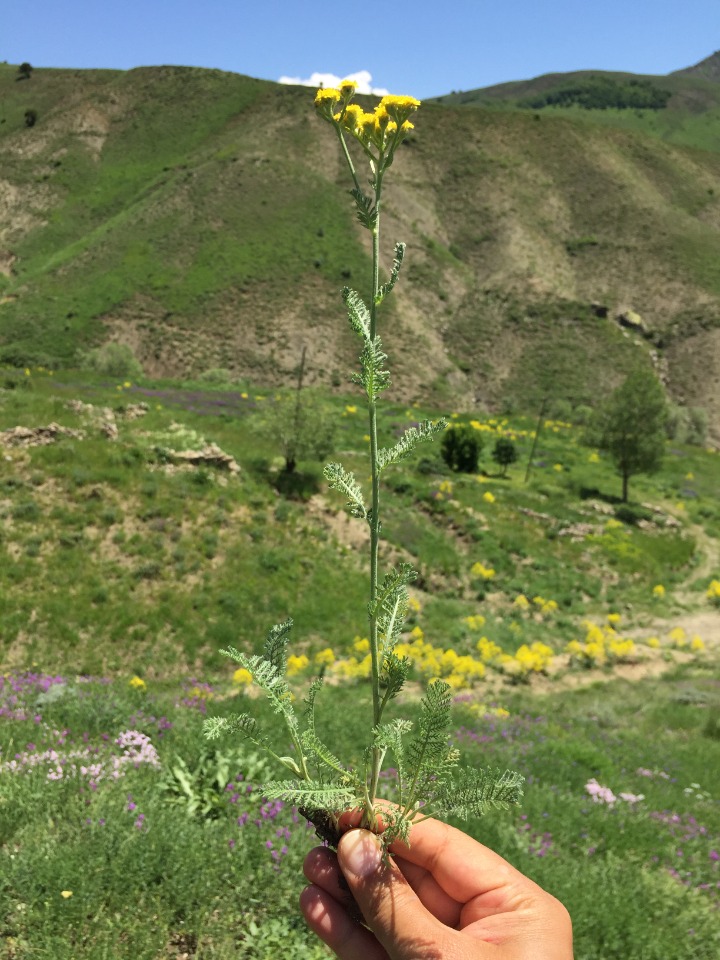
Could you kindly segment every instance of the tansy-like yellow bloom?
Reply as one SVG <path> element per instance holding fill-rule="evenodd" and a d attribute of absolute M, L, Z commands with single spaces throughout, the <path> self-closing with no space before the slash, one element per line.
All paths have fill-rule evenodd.
<path fill-rule="evenodd" d="M 138 676 L 134 676 L 129 682 L 129 686 L 135 689 L 142 690 L 146 690 L 146 684 L 144 680 Z"/>
<path fill-rule="evenodd" d="M 340 93 L 344 96 L 348 97 L 352 96 L 355 92 L 357 88 L 358 84 L 355 80 L 345 79 L 340 83 L 339 88 Z"/>

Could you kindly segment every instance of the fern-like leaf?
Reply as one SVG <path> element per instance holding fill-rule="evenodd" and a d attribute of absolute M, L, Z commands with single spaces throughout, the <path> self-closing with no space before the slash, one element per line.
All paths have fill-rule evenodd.
<path fill-rule="evenodd" d="M 264 658 L 274 667 L 278 674 L 284 677 L 287 666 L 287 649 L 290 637 L 290 631 L 293 625 L 293 620 L 289 618 L 285 621 L 272 627 L 268 634 L 264 646 Z"/>
<path fill-rule="evenodd" d="M 407 657 L 399 657 L 392 651 L 384 656 L 380 678 L 381 685 L 385 688 L 384 699 L 389 701 L 397 696 L 402 689 L 410 672 L 412 661 Z"/>
<path fill-rule="evenodd" d="M 322 741 L 319 738 L 314 731 L 308 729 L 303 732 L 301 736 L 301 743 L 303 750 L 312 755 L 318 760 L 337 774 L 339 774 L 344 781 L 351 782 L 357 786 L 359 785 L 357 778 L 351 771 L 347 770 L 341 760 L 333 754 L 329 747 Z"/>
<path fill-rule="evenodd" d="M 263 785 L 263 793 L 269 799 L 281 799 L 293 804 L 311 809 L 335 810 L 346 807 L 356 799 L 356 791 L 346 784 L 331 782 L 307 780 L 288 780 L 286 781 L 271 781 Z"/>
<path fill-rule="evenodd" d="M 386 467 L 403 459 L 409 455 L 420 442 L 431 440 L 439 433 L 443 432 L 447 424 L 447 420 L 441 419 L 437 421 L 425 420 L 416 427 L 411 427 L 406 430 L 400 440 L 391 448 L 382 449 L 378 453 L 378 467 L 381 471 Z"/>
<path fill-rule="evenodd" d="M 417 578 L 417 572 L 410 563 L 402 562 L 397 568 L 393 567 L 387 573 L 378 588 L 375 600 L 367 606 L 370 617 L 374 616 L 384 605 L 387 601 L 394 597 L 398 590 Z"/>
<path fill-rule="evenodd" d="M 397 281 L 404 257 L 406 246 L 404 242 L 400 242 L 395 245 L 393 266 L 391 272 L 389 280 L 379 288 L 378 292 L 375 298 L 375 302 L 378 306 L 392 290 Z"/>
<path fill-rule="evenodd" d="M 372 200 L 358 189 L 354 189 L 350 192 L 355 201 L 358 219 L 367 229 L 372 229 L 377 221 L 377 210 L 374 206 Z"/>
<path fill-rule="evenodd" d="M 292 696 L 287 682 L 272 663 L 263 656 L 255 655 L 249 656 L 234 648 L 230 647 L 220 652 L 237 662 L 251 674 L 253 682 L 264 691 L 275 712 L 282 715 L 289 729 L 293 735 L 298 736 L 298 721 L 292 706 Z"/>
<path fill-rule="evenodd" d="M 430 684 L 422 701 L 417 735 L 413 740 L 408 751 L 408 765 L 412 779 L 411 796 L 406 799 L 406 803 L 414 803 L 416 798 L 425 799 L 434 792 L 442 781 L 448 768 L 456 762 L 457 754 L 448 748 L 448 730 L 450 721 L 451 691 L 450 685 L 440 679 Z"/>
<path fill-rule="evenodd" d="M 250 714 L 243 714 L 235 714 L 228 717 L 214 717 L 206 718 L 203 723 L 203 730 L 205 738 L 209 740 L 217 739 L 226 734 L 238 735 L 258 746 L 269 750 L 267 738 L 262 734 L 257 722 Z"/>
<path fill-rule="evenodd" d="M 376 336 L 371 340 L 366 340 L 360 356 L 362 371 L 362 375 L 353 375 L 353 380 L 363 386 L 369 399 L 374 400 L 378 394 L 387 388 L 390 383 L 389 372 L 383 367 L 388 356 L 383 352 L 380 338 Z"/>
<path fill-rule="evenodd" d="M 315 729 L 315 701 L 318 693 L 324 682 L 322 677 L 315 677 L 312 681 L 308 690 L 307 694 L 304 699 L 305 707 L 304 716 L 308 730 L 314 733 Z"/>
<path fill-rule="evenodd" d="M 464 768 L 455 772 L 454 776 L 443 783 L 431 801 L 433 810 L 445 816 L 456 816 L 464 820 L 471 816 L 481 816 L 491 808 L 504 809 L 520 802 L 523 795 L 522 785 L 525 777 L 514 771 Z"/>
<path fill-rule="evenodd" d="M 397 772 L 398 786 L 398 802 L 402 807 L 403 799 L 403 794 L 406 777 L 405 748 L 403 738 L 405 734 L 409 733 L 413 725 L 411 721 L 398 718 L 386 724 L 382 724 L 374 729 L 373 733 L 375 746 L 392 752 Z"/>
<path fill-rule="evenodd" d="M 366 342 L 370 340 L 370 314 L 366 305 L 358 293 L 347 287 L 343 289 L 343 299 L 346 305 L 348 313 L 348 318 L 353 331 L 357 333 Z"/>
<path fill-rule="evenodd" d="M 328 463 L 324 469 L 324 475 L 330 487 L 343 493 L 347 499 L 347 505 L 352 515 L 361 519 L 367 519 L 368 513 L 359 483 L 353 474 L 347 471 L 338 463 Z"/>

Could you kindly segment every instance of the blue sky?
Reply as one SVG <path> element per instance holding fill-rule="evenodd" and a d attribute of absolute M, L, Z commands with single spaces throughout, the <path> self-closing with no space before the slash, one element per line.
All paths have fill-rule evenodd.
<path fill-rule="evenodd" d="M 307 80 L 314 74 L 344 76 L 365 71 L 371 87 L 420 98 L 558 71 L 598 69 L 660 74 L 694 64 L 720 48 L 720 2 L 716 0 L 465 0 L 419 0 L 353 4 L 276 0 L 41 0 L 6 0 L 0 24 L 0 60 L 41 66 L 126 69 L 143 65 L 177 64 L 212 67 L 271 80 L 283 77 Z"/>

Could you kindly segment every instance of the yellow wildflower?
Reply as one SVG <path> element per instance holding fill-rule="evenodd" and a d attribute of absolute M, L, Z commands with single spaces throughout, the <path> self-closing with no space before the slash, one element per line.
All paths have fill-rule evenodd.
<path fill-rule="evenodd" d="M 659 599 L 664 598 L 666 591 L 664 585 L 658 584 L 653 587 L 653 596 Z"/>
<path fill-rule="evenodd" d="M 129 686 L 135 689 L 142 690 L 146 690 L 146 685 L 145 681 L 141 678 L 137 676 L 133 676 L 129 682 Z"/>
<path fill-rule="evenodd" d="M 67 899 L 73 896 L 73 891 L 67 890 L 61 890 L 60 894 L 62 898 Z"/>
<path fill-rule="evenodd" d="M 482 499 L 487 503 L 490 504 L 494 503 L 496 499 L 492 492 L 486 491 L 483 495 Z"/>
<path fill-rule="evenodd" d="M 494 579 L 496 572 L 493 568 L 485 567 L 481 562 L 476 562 L 471 568 L 471 574 L 479 577 L 485 580 Z"/>
<path fill-rule="evenodd" d="M 615 624 L 619 623 L 621 619 L 621 614 L 614 612 L 607 615 L 607 619 L 608 623 L 614 626 Z"/>
<path fill-rule="evenodd" d="M 520 593 L 513 602 L 513 606 L 517 607 L 522 610 L 527 610 L 530 606 L 530 602 L 526 596 Z"/>
<path fill-rule="evenodd" d="M 705 646 L 704 642 L 699 635 L 694 635 L 691 641 L 690 645 L 690 649 L 694 652 L 702 652 L 705 650 Z"/>
<path fill-rule="evenodd" d="M 318 666 L 328 666 L 334 663 L 335 659 L 335 654 L 331 648 L 325 648 L 325 649 L 315 654 L 314 659 L 314 663 Z"/>
<path fill-rule="evenodd" d="M 660 647 L 660 641 L 657 636 L 653 636 L 648 638 L 646 642 L 649 647 L 653 649 L 656 649 Z"/>
<path fill-rule="evenodd" d="M 233 682 L 240 686 L 249 686 L 252 682 L 252 675 L 246 668 L 238 668 L 233 674 Z"/>
<path fill-rule="evenodd" d="M 462 620 L 467 625 L 470 630 L 475 631 L 480 630 L 485 624 L 485 617 L 481 615 L 469 615 Z"/>
<path fill-rule="evenodd" d="M 309 660 L 307 656 L 303 654 L 304 655 L 289 655 L 287 662 L 287 676 L 291 677 L 296 675 L 306 669 L 309 665 Z"/>

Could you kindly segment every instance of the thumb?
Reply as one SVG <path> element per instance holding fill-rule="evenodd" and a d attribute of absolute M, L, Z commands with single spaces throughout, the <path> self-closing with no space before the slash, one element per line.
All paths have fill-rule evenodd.
<path fill-rule="evenodd" d="M 367 925 L 385 949 L 391 960 L 408 960 L 421 956 L 430 960 L 437 960 L 450 955 L 448 940 L 452 933 L 426 909 L 398 867 L 390 859 L 383 863 L 381 843 L 376 835 L 367 830 L 355 829 L 343 835 L 339 843 L 337 852 L 339 865 Z"/>

